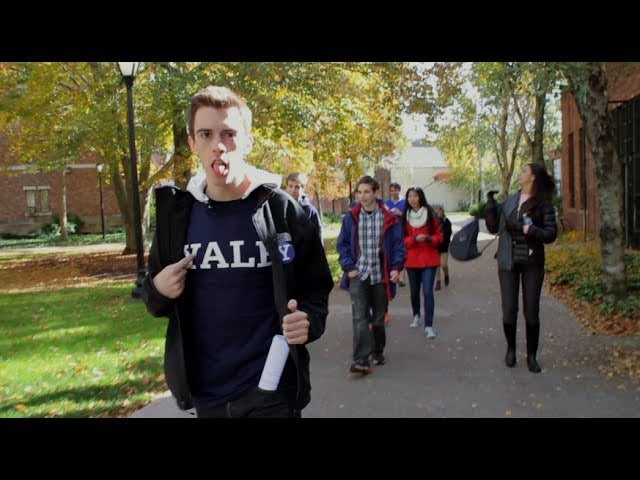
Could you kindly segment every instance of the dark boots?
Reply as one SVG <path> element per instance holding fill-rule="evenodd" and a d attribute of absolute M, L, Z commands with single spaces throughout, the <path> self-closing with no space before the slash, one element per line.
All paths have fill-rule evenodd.
<path fill-rule="evenodd" d="M 516 362 L 515 350 L 516 346 L 516 324 L 510 325 L 512 324 L 503 323 L 503 327 L 505 336 L 507 343 L 507 351 L 505 357 L 505 362 L 508 367 L 512 367 L 515 366 Z"/>
<path fill-rule="evenodd" d="M 536 356 L 539 342 L 539 332 L 540 328 L 539 324 L 534 326 L 526 325 L 527 366 L 529 371 L 533 373 L 541 373 L 541 368 L 537 362 Z M 505 362 L 508 367 L 514 367 L 516 363 L 516 333 L 517 329 L 515 324 L 513 325 L 503 323 L 503 328 L 507 344 L 507 351 L 505 357 Z"/>
<path fill-rule="evenodd" d="M 526 325 L 526 333 L 527 355 L 527 365 L 530 372 L 535 373 L 541 373 L 541 368 L 537 362 L 536 357 L 539 341 L 539 332 L 540 328 L 539 324 L 534 326 Z"/>

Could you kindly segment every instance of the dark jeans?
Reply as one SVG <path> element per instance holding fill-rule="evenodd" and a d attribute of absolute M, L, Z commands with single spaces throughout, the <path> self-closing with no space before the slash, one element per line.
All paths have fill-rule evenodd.
<path fill-rule="evenodd" d="M 197 418 L 301 418 L 301 413 L 294 408 L 295 391 L 290 390 L 284 391 L 266 392 L 259 390 L 257 387 L 245 395 L 222 406 L 211 409 L 196 407 Z"/>
<path fill-rule="evenodd" d="M 384 318 L 388 304 L 385 288 L 381 282 L 371 286 L 370 279 L 362 280 L 356 277 L 350 279 L 349 288 L 352 306 L 353 334 L 353 361 L 358 362 L 367 361 L 370 353 L 383 353 L 386 343 L 386 333 L 384 323 Z M 372 326 L 369 331 L 370 322 Z"/>
<path fill-rule="evenodd" d="M 515 264 L 512 271 L 498 271 L 501 295 L 503 318 L 503 323 L 510 325 L 516 325 L 519 303 L 518 298 L 520 282 L 522 282 L 522 286 L 523 308 L 526 325 L 533 327 L 539 325 L 539 305 L 544 276 L 544 264 Z"/>
<path fill-rule="evenodd" d="M 420 315 L 420 293 L 422 292 L 424 299 L 424 319 L 425 327 L 429 327 L 433 326 L 433 322 L 435 309 L 434 290 L 434 280 L 438 267 L 428 267 L 424 268 L 406 268 L 409 280 L 410 288 L 410 295 L 413 315 Z"/>

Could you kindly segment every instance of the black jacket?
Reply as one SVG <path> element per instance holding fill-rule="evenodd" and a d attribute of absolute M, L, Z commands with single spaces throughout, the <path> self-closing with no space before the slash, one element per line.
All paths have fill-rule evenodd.
<path fill-rule="evenodd" d="M 333 287 L 333 282 L 321 240 L 304 210 L 283 191 L 262 185 L 251 194 L 257 196 L 257 209 L 252 218 L 257 232 L 268 251 L 272 265 L 275 303 L 280 319 L 288 313 L 287 303 L 290 298 L 298 301 L 298 310 L 306 312 L 310 323 L 308 343 L 323 335 L 328 311 L 328 296 Z M 165 316 L 169 319 L 166 335 L 164 367 L 167 384 L 181 409 L 193 408 L 193 402 L 189 386 L 189 372 L 186 366 L 181 322 L 190 315 L 191 306 L 184 301 L 184 294 L 176 299 L 165 298 L 155 289 L 152 279 L 165 267 L 184 258 L 183 250 L 192 205 L 196 201 L 190 193 L 174 187 L 163 187 L 156 190 L 156 229 L 149 255 L 148 274 L 143 284 L 142 296 L 149 312 L 156 317 Z M 310 402 L 309 355 L 305 345 L 290 345 L 290 354 L 297 370 L 298 383 L 296 401 L 296 409 L 301 410 Z M 296 253 L 295 261 L 287 264 L 281 264 L 277 241 L 277 234 L 289 234 Z"/>
<path fill-rule="evenodd" d="M 441 227 L 443 237 L 443 241 L 438 247 L 438 252 L 445 253 L 449 251 L 449 247 L 451 239 L 452 231 L 452 226 L 450 221 L 445 215 L 443 218 L 439 219 Z"/>
<path fill-rule="evenodd" d="M 519 210 L 518 207 L 520 192 L 516 192 L 500 204 L 488 202 L 485 212 L 486 229 L 491 233 L 499 233 L 498 249 L 496 255 L 499 270 L 511 271 L 515 263 L 524 264 L 533 263 L 543 265 L 545 260 L 544 244 L 552 243 L 557 237 L 557 228 L 554 208 L 550 202 L 546 201 L 534 208 L 530 207 L 532 199 L 527 200 Z M 523 213 L 527 213 L 533 222 L 526 236 L 523 232 Z"/>

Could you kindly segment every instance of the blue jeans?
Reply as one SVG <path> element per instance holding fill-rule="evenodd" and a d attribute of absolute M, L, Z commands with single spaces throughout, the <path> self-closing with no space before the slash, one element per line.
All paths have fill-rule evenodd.
<path fill-rule="evenodd" d="M 425 327 L 431 327 L 433 324 L 435 305 L 433 289 L 436 272 L 438 267 L 429 267 L 425 268 L 407 268 L 407 274 L 409 279 L 410 289 L 410 296 L 413 313 L 413 315 L 420 315 L 420 294 L 421 286 L 424 299 L 424 309 L 425 313 L 424 318 Z"/>
<path fill-rule="evenodd" d="M 226 404 L 212 409 L 196 407 L 197 418 L 301 418 L 301 413 L 295 409 L 295 390 L 290 390 L 270 392 L 265 392 L 257 388 L 235 400 L 226 402 Z"/>
<path fill-rule="evenodd" d="M 369 278 L 363 281 L 356 277 L 350 279 L 349 285 L 352 307 L 353 335 L 353 362 L 367 362 L 371 353 L 383 353 L 386 343 L 386 333 L 384 323 L 384 318 L 388 303 L 384 283 L 371 284 Z M 371 322 L 372 328 L 368 330 Z"/>

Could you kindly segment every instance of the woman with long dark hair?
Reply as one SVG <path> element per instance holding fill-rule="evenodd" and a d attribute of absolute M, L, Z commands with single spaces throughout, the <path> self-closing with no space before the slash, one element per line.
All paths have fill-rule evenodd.
<path fill-rule="evenodd" d="M 486 227 L 492 233 L 499 233 L 499 241 L 497 254 L 498 268 L 501 295 L 504 333 L 507 343 L 505 362 L 509 368 L 516 365 L 516 339 L 519 287 L 521 282 L 526 332 L 527 365 L 530 372 L 539 373 L 541 369 L 536 358 L 539 342 L 540 323 L 539 314 L 539 305 L 544 276 L 544 268 L 545 256 L 544 245 L 555 241 L 557 234 L 556 220 L 552 200 L 555 190 L 555 183 L 543 165 L 536 163 L 528 163 L 523 166 L 519 176 L 520 190 L 507 198 L 503 203 L 498 205 L 490 192 L 485 212 Z"/>
<path fill-rule="evenodd" d="M 436 271 L 440 264 L 440 258 L 438 247 L 443 240 L 440 224 L 432 207 L 428 204 L 423 189 L 415 185 L 407 189 L 406 196 L 407 206 L 402 216 L 402 222 L 404 234 L 404 240 L 407 251 L 405 266 L 409 280 L 411 304 L 414 317 L 410 327 L 417 328 L 420 324 L 420 291 L 422 290 L 424 301 L 424 312 L 425 334 L 428 338 L 435 338 L 436 336 L 433 326 L 435 305 L 433 289 Z"/>

